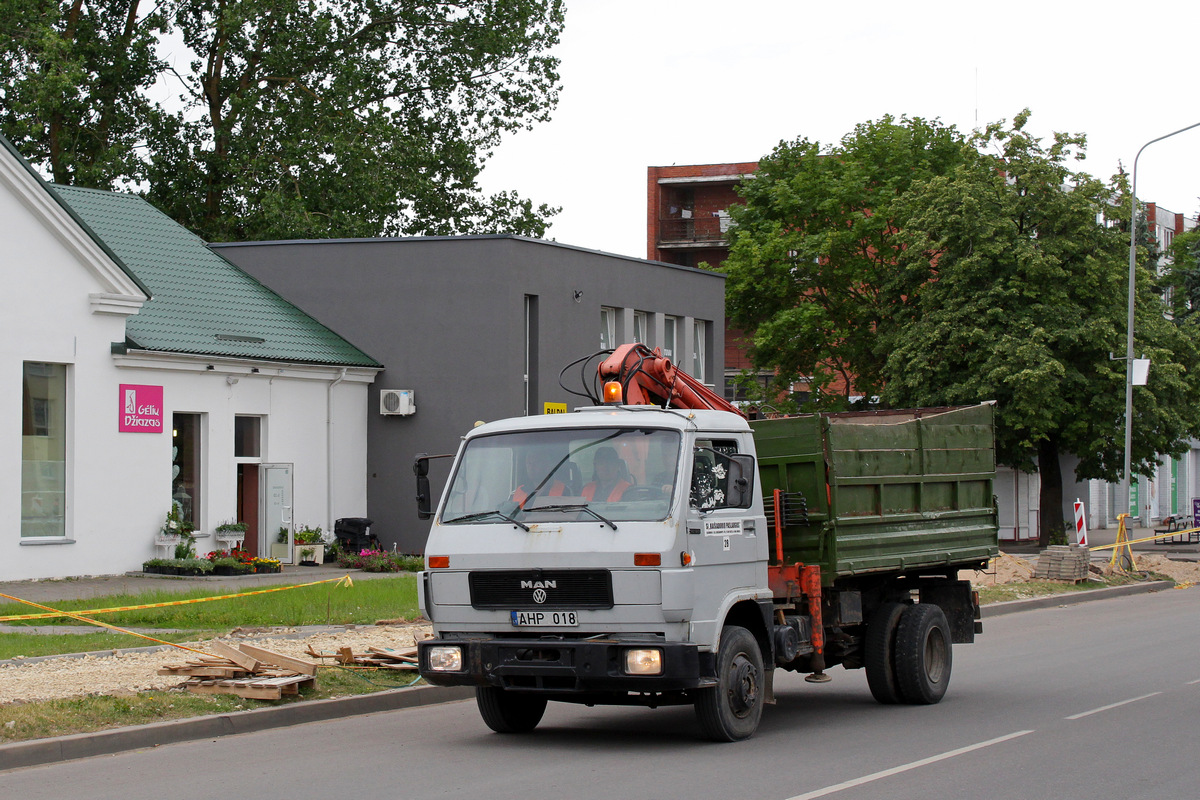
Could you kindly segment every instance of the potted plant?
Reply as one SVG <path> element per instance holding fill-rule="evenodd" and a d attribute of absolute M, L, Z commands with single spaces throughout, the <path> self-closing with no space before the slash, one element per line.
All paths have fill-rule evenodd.
<path fill-rule="evenodd" d="M 255 557 L 252 563 L 254 572 L 259 574 L 268 573 L 277 573 L 281 572 L 281 562 L 277 559 Z"/>
<path fill-rule="evenodd" d="M 213 575 L 229 576 L 249 574 L 255 571 L 251 560 L 246 552 L 235 548 L 232 552 L 217 550 L 210 553 L 207 557 L 212 566 Z"/>
<path fill-rule="evenodd" d="M 168 572 L 172 559 L 160 558 L 153 558 L 143 562 L 143 572 L 149 574 L 173 574 L 173 572 Z"/>
<path fill-rule="evenodd" d="M 302 564 L 321 565 L 324 561 L 324 553 L 325 543 L 321 526 L 313 527 L 303 526 L 295 532 L 293 540 L 297 548 L 298 556 L 297 561 Z"/>
<path fill-rule="evenodd" d="M 248 526 L 243 522 L 224 522 L 215 527 L 215 537 L 218 542 L 240 542 L 244 540 Z"/>

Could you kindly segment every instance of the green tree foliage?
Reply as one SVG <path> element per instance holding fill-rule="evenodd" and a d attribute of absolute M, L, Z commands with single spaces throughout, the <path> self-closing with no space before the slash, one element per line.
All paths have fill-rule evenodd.
<path fill-rule="evenodd" d="M 167 24 L 161 11 L 146 11 L 138 0 L 86 3 L 82 0 L 0 0 L 0 128 L 31 162 L 46 167 L 54 182 L 106 189 L 122 180 L 139 181 L 144 175 L 143 155 L 135 150 L 156 112 L 144 96 L 164 67 L 154 53 L 157 39 Z"/>
<path fill-rule="evenodd" d="M 1070 171 L 1069 160 L 1083 157 L 1084 137 L 1056 134 L 1048 146 L 1025 131 L 1026 111 L 1007 129 L 993 124 L 976 137 L 976 145 L 994 154 L 918 184 L 895 208 L 906 248 L 897 261 L 908 285 L 918 285 L 902 335 L 895 338 L 884 372 L 884 401 L 898 405 L 935 405 L 997 400 L 997 460 L 1028 471 L 1041 466 L 1041 533 L 1043 544 L 1063 525 L 1060 453 L 1078 455 L 1077 477 L 1119 480 L 1123 460 L 1125 364 L 1109 355 L 1124 353 L 1127 304 L 1128 218 L 1111 225 L 1129 200 L 1089 175 Z M 1136 472 L 1152 475 L 1158 454 L 1182 455 L 1189 437 L 1200 431 L 1200 413 L 1194 400 L 1200 387 L 1200 359 L 1194 334 L 1167 320 L 1150 271 L 1139 266 L 1135 332 L 1136 352 L 1152 359 L 1150 384 L 1135 390 L 1133 465 Z"/>
<path fill-rule="evenodd" d="M 1176 235 L 1171 246 L 1172 265 L 1167 274 L 1165 283 L 1171 290 L 1170 298 L 1174 314 L 1180 320 L 1190 320 L 1200 309 L 1200 229 L 1195 229 L 1186 233 Z"/>
<path fill-rule="evenodd" d="M 547 119 L 558 100 L 557 59 L 548 54 L 563 29 L 563 0 L 166 0 L 149 12 L 135 0 L 110 4 L 37 0 L 0 0 L 7 15 L 0 46 L 13 61 L 2 128 L 26 155 L 60 181 L 107 188 L 133 183 L 170 216 L 209 240 L 456 233 L 506 231 L 541 237 L 554 210 L 507 192 L 484 198 L 476 182 L 483 163 L 503 135 Z M 161 77 L 182 89 L 177 101 L 151 103 L 148 88 Z M 184 43 L 186 54 L 155 57 L 155 44 L 167 32 Z M 58 145 L 66 129 L 84 145 Z"/>
<path fill-rule="evenodd" d="M 777 370 L 777 385 L 784 388 L 800 377 L 810 378 L 824 408 L 845 405 L 846 397 L 833 394 L 852 385 L 855 393 L 872 396 L 881 389 L 890 321 L 909 301 L 906 287 L 896 282 L 893 267 L 901 248 L 891 206 L 914 182 L 947 172 L 972 154 L 957 131 L 932 120 L 887 117 L 860 125 L 832 148 L 804 138 L 782 143 L 761 162 L 754 178 L 741 186 L 744 205 L 732 207 L 731 250 L 727 262 L 727 312 L 732 325 L 753 332 L 752 359 L 757 367 Z"/>

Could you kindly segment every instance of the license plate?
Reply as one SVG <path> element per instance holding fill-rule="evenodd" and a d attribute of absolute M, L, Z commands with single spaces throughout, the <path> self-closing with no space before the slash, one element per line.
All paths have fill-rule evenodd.
<path fill-rule="evenodd" d="M 573 611 L 514 611 L 510 612 L 513 627 L 575 627 L 579 625 L 577 612 Z"/>

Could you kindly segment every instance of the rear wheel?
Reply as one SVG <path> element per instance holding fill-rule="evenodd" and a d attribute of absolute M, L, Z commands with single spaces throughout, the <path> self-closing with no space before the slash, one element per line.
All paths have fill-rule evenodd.
<path fill-rule="evenodd" d="M 547 705 L 547 700 L 540 696 L 515 693 L 496 687 L 489 686 L 476 688 L 477 705 L 484 722 L 494 731 L 501 733 L 519 733 L 531 731 L 536 727 L 542 718 Z"/>
<path fill-rule="evenodd" d="M 718 686 L 701 690 L 695 704 L 697 718 L 706 737 L 715 741 L 729 742 L 749 738 L 757 729 L 763 708 L 764 698 L 764 676 L 762 656 L 757 640 L 747 629 L 737 626 L 727 626 L 722 631 L 717 660 Z"/>
<path fill-rule="evenodd" d="M 894 652 L 897 683 L 902 700 L 910 704 L 933 704 L 939 702 L 945 694 L 950 677 L 952 664 L 951 641 L 947 619 L 940 607 L 930 604 L 917 604 L 905 608 L 897 628 Z"/>
<path fill-rule="evenodd" d="M 869 687 L 874 698 L 881 704 L 897 704 L 902 700 L 896 677 L 894 654 L 897 627 L 902 614 L 907 607 L 905 604 L 890 602 L 881 605 L 872 616 L 866 630 L 864 641 L 863 660 Z"/>

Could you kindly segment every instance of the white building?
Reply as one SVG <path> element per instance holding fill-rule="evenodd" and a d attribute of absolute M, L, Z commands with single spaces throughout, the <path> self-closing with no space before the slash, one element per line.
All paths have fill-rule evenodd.
<path fill-rule="evenodd" d="M 225 546 L 212 533 L 219 523 L 245 521 L 247 548 L 268 555 L 280 529 L 319 525 L 329 532 L 336 517 L 365 516 L 367 389 L 381 365 L 208 249 L 204 243 L 136 196 L 45 184 L 0 136 L 0 227 L 5 248 L 0 256 L 7 285 L 0 317 L 0 365 L 7 391 L 0 391 L 0 417 L 22 421 L 0 436 L 0 516 L 0 580 L 110 574 L 134 570 L 155 553 L 154 538 L 175 502 L 197 529 L 199 553 Z"/>

